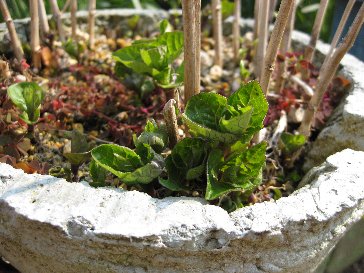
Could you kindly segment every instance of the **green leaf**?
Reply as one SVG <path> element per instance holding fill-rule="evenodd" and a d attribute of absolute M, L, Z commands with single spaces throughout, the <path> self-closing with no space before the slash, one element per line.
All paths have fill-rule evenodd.
<path fill-rule="evenodd" d="M 91 156 L 90 152 L 87 152 L 83 153 L 64 153 L 64 157 L 73 165 L 80 165 L 89 160 Z"/>
<path fill-rule="evenodd" d="M 262 173 L 262 168 L 265 163 L 265 157 L 266 143 L 263 142 L 239 154 L 235 154 L 226 160 L 224 158 L 222 150 L 213 150 L 210 154 L 207 163 L 207 184 L 205 198 L 208 200 L 212 200 L 233 191 L 249 191 L 255 188 L 261 183 Z"/>
<path fill-rule="evenodd" d="M 29 124 L 33 124 L 37 122 L 39 118 L 40 112 L 40 107 L 45 95 L 43 89 L 37 84 L 33 82 L 23 82 L 21 83 L 14 84 L 9 87 L 7 93 L 12 102 L 21 110 L 24 111 L 20 116 L 25 122 Z"/>
<path fill-rule="evenodd" d="M 288 133 L 283 132 L 281 135 L 280 139 L 284 147 L 285 152 L 289 153 L 293 153 L 297 151 L 299 149 L 306 143 L 306 139 L 304 135 L 299 135 L 301 134 L 295 135 Z"/>
<path fill-rule="evenodd" d="M 201 179 L 201 177 L 204 173 L 205 169 L 205 165 L 207 154 L 207 147 L 205 142 L 203 139 L 195 138 L 185 138 L 175 145 L 173 149 L 171 154 L 166 158 L 166 167 L 168 174 L 168 180 L 160 179 L 160 183 L 166 187 L 171 190 L 179 190 L 186 189 L 185 182 L 187 180 L 192 180 Z"/>
<path fill-rule="evenodd" d="M 249 139 L 257 132 L 263 127 L 263 122 L 268 110 L 268 104 L 263 93 L 259 84 L 257 81 L 253 81 L 241 86 L 237 91 L 228 98 L 228 104 L 233 107 L 236 111 L 240 112 L 248 106 L 252 108 L 251 118 L 248 126 L 244 134 L 246 139 Z M 227 115 L 226 119 L 230 118 Z"/>
<path fill-rule="evenodd" d="M 207 162 L 207 184 L 205 196 L 205 200 L 212 200 L 216 199 L 225 194 L 234 190 L 235 188 L 233 184 L 224 183 L 219 181 L 219 171 L 220 167 L 223 163 L 224 159 L 222 151 L 217 149 L 210 152 Z"/>
<path fill-rule="evenodd" d="M 243 135 L 243 134 L 247 128 L 251 119 L 253 109 L 251 106 L 247 106 L 247 107 L 240 109 L 239 113 L 240 112 L 237 116 L 233 116 L 229 119 L 225 119 L 225 117 L 223 117 L 220 121 L 220 126 L 224 131 L 238 135 Z"/>
<path fill-rule="evenodd" d="M 89 172 L 93 182 L 89 184 L 93 187 L 101 187 L 105 186 L 105 182 L 107 174 L 107 171 L 99 165 L 97 164 L 95 160 L 92 160 L 89 167 Z"/>
<path fill-rule="evenodd" d="M 71 152 L 74 153 L 84 153 L 89 151 L 89 146 L 87 140 L 87 136 L 82 133 L 78 130 L 74 129 L 72 132 L 71 143 Z"/>
<path fill-rule="evenodd" d="M 220 127 L 219 122 L 222 117 L 227 105 L 227 99 L 220 95 L 213 93 L 200 93 L 190 98 L 186 106 L 185 111 L 185 115 L 189 120 L 202 126 L 219 132 Z"/>
<path fill-rule="evenodd" d="M 145 159 L 150 159 L 149 155 L 146 156 L 142 154 L 143 159 L 137 153 L 126 147 L 110 144 L 104 144 L 95 148 L 91 151 L 91 155 L 98 165 L 109 171 L 121 179 L 124 183 L 128 183 L 132 184 L 137 183 L 141 183 L 145 184 L 150 182 L 160 175 L 164 166 L 163 158 L 159 155 L 154 153 L 154 157 L 149 163 L 145 164 Z"/>
<path fill-rule="evenodd" d="M 140 143 L 144 143 L 150 145 L 153 149 L 155 151 L 158 153 L 162 152 L 167 146 L 168 144 L 168 136 L 167 131 L 163 128 L 159 128 L 155 121 L 149 121 L 148 119 L 145 129 L 141 134 L 136 140 L 135 144 L 136 146 Z"/>
<path fill-rule="evenodd" d="M 167 67 L 168 65 L 166 57 L 167 53 L 167 47 L 165 46 L 160 46 L 156 47 L 147 49 L 140 49 L 141 58 L 147 66 L 154 68 L 160 71 Z"/>
<path fill-rule="evenodd" d="M 185 123 L 188 127 L 190 131 L 191 135 L 192 135 L 196 137 L 201 137 L 209 140 L 213 142 L 219 142 L 227 144 L 233 143 L 237 141 L 238 137 L 235 135 L 229 133 L 225 133 L 221 132 L 202 126 L 191 120 L 183 113 L 182 118 Z"/>
<path fill-rule="evenodd" d="M 161 21 L 160 24 L 160 34 L 163 34 L 167 32 L 171 32 L 173 31 L 173 27 L 172 26 L 167 19 L 165 19 Z"/>
<path fill-rule="evenodd" d="M 179 31 L 176 31 L 172 32 L 167 32 L 161 35 L 157 38 L 156 44 L 165 45 L 167 46 L 167 55 L 168 63 L 171 64 L 174 60 L 180 56 L 183 50 L 184 40 L 183 32 Z"/>

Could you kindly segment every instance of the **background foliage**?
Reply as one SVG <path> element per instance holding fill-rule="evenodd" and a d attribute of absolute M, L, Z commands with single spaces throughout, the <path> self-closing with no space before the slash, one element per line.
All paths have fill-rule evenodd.
<path fill-rule="evenodd" d="M 102 0 L 97 0 L 97 9 L 120 8 L 132 8 L 140 6 L 143 8 L 160 8 L 167 9 L 180 7 L 180 0 Z M 305 32 L 310 33 L 313 25 L 317 9 L 315 8 L 320 1 L 321 0 L 303 0 L 297 12 L 296 29 L 301 30 Z M 28 0 L 6 0 L 13 18 L 23 18 L 29 16 L 28 4 Z M 328 41 L 331 34 L 331 27 L 334 11 L 335 1 L 331 0 L 329 6 L 321 32 L 321 39 Z M 242 0 L 242 17 L 253 17 L 254 4 L 254 0 Z M 87 9 L 88 0 L 78 0 L 79 9 Z M 67 0 L 58 0 L 59 6 L 62 7 Z M 48 12 L 50 13 L 49 1 L 46 0 L 46 7 Z M 202 4 L 205 5 L 212 1 L 206 0 L 202 0 Z M 3 21 L 1 15 L 0 16 L 0 21 Z M 229 0 L 228 1 L 233 2 L 233 0 Z"/>

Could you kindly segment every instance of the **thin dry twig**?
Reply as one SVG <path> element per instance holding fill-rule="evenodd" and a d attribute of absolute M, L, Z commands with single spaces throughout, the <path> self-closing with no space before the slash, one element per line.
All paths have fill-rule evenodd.
<path fill-rule="evenodd" d="M 62 14 L 66 12 L 69 7 L 70 7 L 71 3 L 73 0 L 67 0 L 67 1 L 64 5 L 61 11 Z"/>
<path fill-rule="evenodd" d="M 352 9 L 356 1 L 357 0 L 349 0 L 345 9 L 343 15 L 341 19 L 338 27 L 336 31 L 331 44 L 329 53 L 326 56 L 322 66 L 325 66 L 328 60 L 332 55 L 332 54 L 334 51 L 341 36 L 343 30 L 345 26 Z"/>
<path fill-rule="evenodd" d="M 295 3 L 293 7 L 293 9 L 289 17 L 282 39 L 279 50 L 281 55 L 284 57 L 284 61 L 279 64 L 277 74 L 276 82 L 275 87 L 275 92 L 279 94 L 282 90 L 285 84 L 285 78 L 287 61 L 286 58 L 286 53 L 290 50 L 291 46 L 291 42 L 292 32 L 294 30 L 295 18 L 296 18 L 295 14 L 300 1 L 298 0 L 292 0 L 296 2 Z"/>
<path fill-rule="evenodd" d="M 338 68 L 341 61 L 345 55 L 353 45 L 357 37 L 364 22 L 364 3 L 363 3 L 355 18 L 355 19 L 350 28 L 343 41 L 337 48 L 333 54 L 327 62 L 327 67 L 330 67 L 330 69 L 326 69 L 326 67 L 322 67 L 320 71 L 320 75 L 317 84 L 315 93 L 313 97 L 312 97 L 304 114 L 303 120 L 299 129 L 299 132 L 308 138 L 310 135 L 311 127 L 314 117 L 325 92 L 327 88 L 334 76 Z"/>
<path fill-rule="evenodd" d="M 65 34 L 62 22 L 62 14 L 59 9 L 58 5 L 57 0 L 50 0 L 50 4 L 52 11 L 54 19 L 56 20 L 59 37 L 62 43 L 63 42 L 65 41 Z"/>
<path fill-rule="evenodd" d="M 314 90 L 304 81 L 298 77 L 294 75 L 291 75 L 290 78 L 291 80 L 302 88 L 306 95 L 310 97 L 311 98 L 314 94 Z"/>
<path fill-rule="evenodd" d="M 269 31 L 268 30 L 269 8 L 269 1 L 265 0 L 260 0 L 261 2 L 259 5 L 259 27 L 258 46 L 256 56 L 256 61 L 255 74 L 258 79 L 262 77 L 264 62 L 264 60 L 266 52 L 268 40 L 268 35 Z"/>
<path fill-rule="evenodd" d="M 34 68 L 39 69 L 40 69 L 41 65 L 40 44 L 39 27 L 39 17 L 38 10 L 39 12 L 38 4 L 38 0 L 30 0 L 29 5 L 30 3 L 31 31 L 31 39 L 30 43 L 32 56 L 32 60 Z"/>
<path fill-rule="evenodd" d="M 234 14 L 233 33 L 233 46 L 234 58 L 234 62 L 237 63 L 239 62 L 239 58 L 240 42 L 240 14 L 241 4 L 240 0 L 235 0 L 234 3 L 235 3 L 234 10 Z"/>
<path fill-rule="evenodd" d="M 281 111 L 281 115 L 276 128 L 273 134 L 270 142 L 270 146 L 276 146 L 278 142 L 280 135 L 286 130 L 287 126 L 288 118 L 287 120 L 287 115 L 285 111 Z"/>
<path fill-rule="evenodd" d="M 96 5 L 96 0 L 89 0 L 89 5 L 88 9 L 89 13 L 88 27 L 89 33 L 89 40 L 90 48 L 92 49 L 94 48 L 95 34 L 95 23 Z"/>
<path fill-rule="evenodd" d="M 292 0 L 282 0 L 279 10 L 277 18 L 271 36 L 264 61 L 264 69 L 262 73 L 261 82 L 262 89 L 265 95 L 268 93 L 269 84 L 271 75 L 274 69 L 274 65 L 278 52 L 279 47 L 287 24 L 288 19 L 293 8 L 295 2 Z"/>
<path fill-rule="evenodd" d="M 5 0 L 0 0 L 0 8 L 2 15 L 3 18 L 6 23 L 9 33 L 14 53 L 15 56 L 20 64 L 23 59 L 24 55 L 20 41 L 16 32 L 15 26 L 9 11 Z"/>
<path fill-rule="evenodd" d="M 201 32 L 201 19 L 200 15 L 201 11 L 201 0 L 183 0 L 182 3 L 183 14 L 184 34 L 184 60 L 185 64 L 184 83 L 184 88 L 185 102 L 192 96 L 200 92 L 200 62 Z"/>
<path fill-rule="evenodd" d="M 77 0 L 72 0 L 71 5 L 71 18 L 72 40 L 76 42 L 77 42 L 77 19 L 76 15 L 77 9 Z"/>
<path fill-rule="evenodd" d="M 319 38 L 320 33 L 324 19 L 327 8 L 329 1 L 327 0 L 321 0 L 318 12 L 317 12 L 314 24 L 312 31 L 311 38 L 309 43 L 305 50 L 304 55 L 304 59 L 310 62 L 314 61 L 313 60 L 313 57 L 317 42 Z"/>
<path fill-rule="evenodd" d="M 219 0 L 212 0 L 212 11 L 213 29 L 213 33 L 215 52 L 214 64 L 219 66 L 222 67 L 223 65 L 223 61 L 222 50 L 223 46 L 222 27 L 222 20 L 221 5 L 221 1 Z"/>
<path fill-rule="evenodd" d="M 39 0 L 38 2 L 39 16 L 40 24 L 40 28 L 42 36 L 42 39 L 44 39 L 47 33 L 48 34 L 49 32 L 49 25 L 47 16 L 45 7 L 44 2 L 43 0 Z"/>

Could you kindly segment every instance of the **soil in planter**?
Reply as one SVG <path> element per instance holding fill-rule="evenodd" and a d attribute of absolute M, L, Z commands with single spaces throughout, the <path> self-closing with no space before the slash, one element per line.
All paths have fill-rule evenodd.
<path fill-rule="evenodd" d="M 70 131 L 75 129 L 87 136 L 90 147 L 105 143 L 114 143 L 133 148 L 133 134 L 139 135 L 144 127 L 147 119 L 153 118 L 158 122 L 163 122 L 161 112 L 167 100 L 165 93 L 158 87 L 144 94 L 135 89 L 135 83 L 122 83 L 115 73 L 115 63 L 111 56 L 112 52 L 131 44 L 132 39 L 107 37 L 103 36 L 97 40 L 94 51 L 90 51 L 84 45 L 80 45 L 81 50 L 76 54 L 59 43 L 49 40 L 49 46 L 42 49 L 43 68 L 38 75 L 33 74 L 30 69 L 26 70 L 26 77 L 9 69 L 10 75 L 1 75 L 3 79 L 0 86 L 0 161 L 8 163 L 29 173 L 49 174 L 51 168 L 51 173 L 71 180 L 70 165 L 63 155 L 71 150 Z M 279 145 L 279 141 L 273 137 L 283 110 L 288 114 L 288 132 L 292 132 L 299 127 L 300 112 L 305 106 L 307 99 L 299 86 L 287 80 L 286 87 L 279 93 L 272 93 L 267 97 L 270 107 L 265 120 L 266 130 L 265 138 L 269 144 L 262 185 L 246 197 L 245 205 L 276 199 L 291 193 L 302 176 L 301 159 L 291 155 L 284 155 Z M 227 96 L 236 90 L 241 83 L 254 79 L 253 68 L 251 63 L 254 53 L 254 43 L 249 32 L 244 38 L 241 55 L 243 61 L 240 65 L 234 64 L 231 40 L 228 36 L 225 40 L 224 59 L 225 65 L 223 69 L 213 65 L 214 44 L 211 38 L 202 38 L 202 91 L 214 91 Z M 14 108 L 6 95 L 7 87 L 16 82 L 27 80 L 39 82 L 46 90 L 47 94 L 42 109 L 40 122 L 36 126 L 36 140 L 30 140 L 26 133 L 26 124 L 20 119 L 18 110 Z M 315 130 L 310 141 L 314 141 L 315 137 L 344 95 L 347 87 L 351 84 L 345 79 L 337 76 L 326 93 L 315 122 Z M 299 75 L 300 69 L 308 69 L 310 73 L 309 85 L 314 87 L 318 76 L 318 68 L 302 60 L 300 52 L 287 53 L 288 69 L 292 75 Z M 110 174 L 107 178 L 107 184 L 117 187 L 144 190 L 154 197 L 179 196 L 187 193 L 173 193 L 164 189 L 156 182 L 143 189 L 137 186 L 127 186 Z M 78 175 L 80 179 L 91 181 L 88 172 L 88 164 L 83 164 L 80 169 Z M 189 191 L 191 196 L 204 196 L 203 188 Z M 277 64 L 283 60 L 285 56 L 279 56 Z M 272 90 L 275 83 L 273 74 Z M 134 37 L 134 40 L 142 37 Z"/>

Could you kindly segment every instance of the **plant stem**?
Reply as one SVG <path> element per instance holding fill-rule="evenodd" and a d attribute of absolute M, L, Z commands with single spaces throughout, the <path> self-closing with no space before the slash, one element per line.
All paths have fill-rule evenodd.
<path fill-rule="evenodd" d="M 89 17 L 88 24 L 89 36 L 89 40 L 90 48 L 92 49 L 94 48 L 95 34 L 95 23 L 96 5 L 96 0 L 89 0 Z"/>
<path fill-rule="evenodd" d="M 223 45 L 222 32 L 222 20 L 221 5 L 221 1 L 219 0 L 212 0 L 212 11 L 213 31 L 213 35 L 215 46 L 215 53 L 214 64 L 219 66 L 221 67 L 223 66 L 222 49 Z"/>
<path fill-rule="evenodd" d="M 173 148 L 177 143 L 179 139 L 178 126 L 177 121 L 176 112 L 175 108 L 176 102 L 174 99 L 170 99 L 165 105 L 163 111 L 164 118 L 166 125 L 168 133 L 169 141 L 169 145 L 170 149 L 174 149 Z"/>
<path fill-rule="evenodd" d="M 182 0 L 183 17 L 184 33 L 184 60 L 185 64 L 184 81 L 184 87 L 185 103 L 192 96 L 200 92 L 200 58 L 201 36 L 201 19 L 200 15 L 201 11 L 201 0 Z"/>
<path fill-rule="evenodd" d="M 313 120 L 323 96 L 328 86 L 335 74 L 339 66 L 340 62 L 348 51 L 353 45 L 357 37 L 364 22 L 364 4 L 362 4 L 360 9 L 357 14 L 354 21 L 351 26 L 343 41 L 337 48 L 330 58 L 328 59 L 326 67 L 322 67 L 320 71 L 320 75 L 317 84 L 315 93 L 313 97 L 312 97 L 304 114 L 303 120 L 299 128 L 299 132 L 304 135 L 305 135 L 307 139 L 310 135 L 310 131 Z M 327 66 L 331 69 L 326 69 Z"/>
<path fill-rule="evenodd" d="M 65 35 L 62 23 L 62 15 L 59 9 L 57 2 L 57 0 L 50 0 L 50 3 L 54 19 L 56 20 L 59 37 L 62 43 L 63 42 L 65 41 Z"/>
<path fill-rule="evenodd" d="M 39 28 L 39 17 L 38 10 L 39 12 L 38 4 L 38 0 L 31 0 L 29 1 L 30 5 L 31 27 L 31 40 L 30 44 L 31 46 L 32 60 L 34 68 L 38 70 L 41 68 L 41 60 L 40 49 Z"/>
<path fill-rule="evenodd" d="M 285 83 L 286 66 L 287 62 L 286 57 L 286 53 L 290 50 L 291 46 L 291 41 L 292 31 L 294 30 L 295 18 L 296 11 L 298 6 L 299 2 L 298 0 L 292 0 L 295 1 L 292 12 L 289 16 L 288 22 L 284 31 L 284 32 L 280 46 L 280 50 L 279 48 L 280 53 L 284 58 L 283 62 L 279 64 L 277 74 L 275 89 L 276 93 L 280 93 L 284 87 Z"/>
<path fill-rule="evenodd" d="M 19 63 L 20 64 L 23 59 L 23 55 L 24 55 L 22 47 L 16 31 L 14 23 L 12 19 L 6 3 L 6 0 L 0 0 L 0 7 L 1 13 L 3 18 L 6 23 L 9 33 L 15 57 Z"/>
<path fill-rule="evenodd" d="M 258 42 L 258 46 L 256 56 L 256 61 L 255 72 L 257 79 L 261 79 L 262 75 L 262 71 L 264 66 L 264 60 L 266 52 L 268 39 L 268 29 L 269 7 L 269 1 L 267 0 L 259 0 L 261 1 L 259 5 L 259 27 L 258 31 L 259 35 Z"/>
<path fill-rule="evenodd" d="M 234 10 L 234 14 L 233 33 L 233 46 L 234 58 L 234 62 L 237 63 L 240 61 L 239 55 L 240 45 L 240 17 L 241 1 L 239 0 L 235 0 L 234 3 L 235 3 Z"/>
<path fill-rule="evenodd" d="M 312 31 L 311 38 L 309 44 L 306 48 L 304 54 L 304 59 L 312 63 L 313 59 L 313 55 L 315 50 L 317 41 L 319 38 L 320 33 L 324 19 L 327 8 L 329 1 L 327 0 L 321 0 L 318 12 L 317 12 L 314 24 Z"/>
<path fill-rule="evenodd" d="M 264 69 L 262 73 L 261 82 L 262 89 L 265 95 L 268 93 L 269 83 L 271 75 L 274 69 L 274 65 L 277 55 L 278 51 L 287 23 L 289 16 L 293 9 L 294 4 L 294 0 L 282 0 L 279 10 L 277 18 L 275 23 L 268 46 L 266 55 L 264 61 Z"/>
<path fill-rule="evenodd" d="M 38 2 L 39 14 L 40 26 L 42 37 L 43 40 L 47 34 L 49 33 L 49 25 L 47 16 L 45 7 L 44 2 L 43 0 L 39 0 Z"/>
<path fill-rule="evenodd" d="M 78 171 L 80 166 L 78 165 L 71 164 L 71 171 L 73 175 L 72 181 L 75 182 L 79 182 L 79 180 Z"/>
<path fill-rule="evenodd" d="M 341 19 L 338 27 L 336 31 L 331 44 L 329 53 L 327 54 L 322 66 L 325 66 L 328 60 L 331 56 L 334 51 L 341 36 L 343 30 L 346 24 L 347 20 L 356 1 L 357 0 L 349 0 L 349 1 L 344 11 L 344 13 Z"/>
<path fill-rule="evenodd" d="M 77 9 L 77 0 L 72 0 L 71 5 L 71 22 L 72 36 L 72 40 L 75 42 L 77 42 L 77 19 L 76 15 Z"/>

